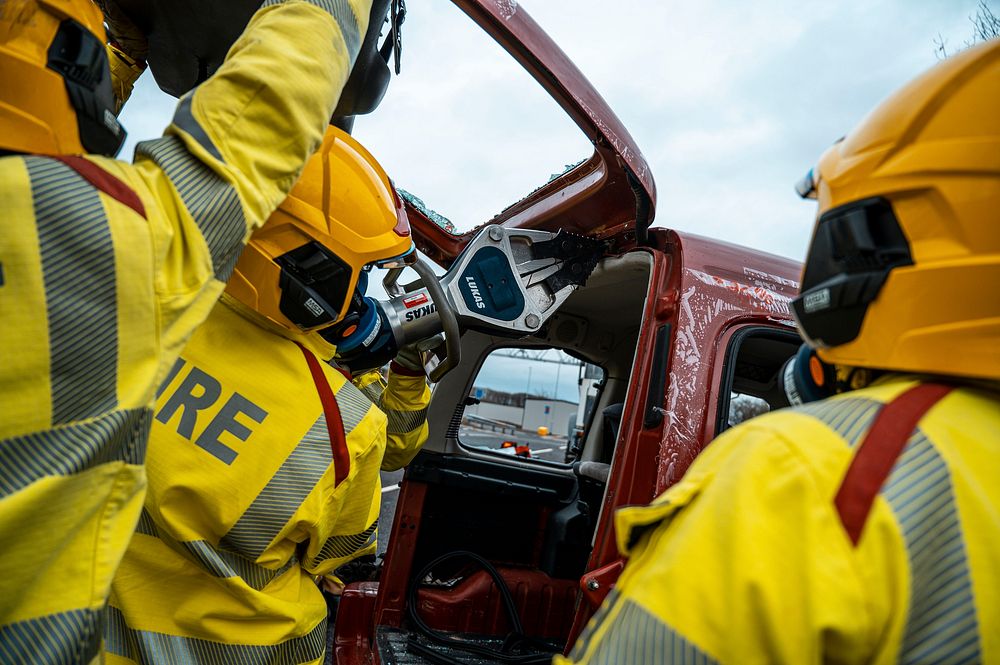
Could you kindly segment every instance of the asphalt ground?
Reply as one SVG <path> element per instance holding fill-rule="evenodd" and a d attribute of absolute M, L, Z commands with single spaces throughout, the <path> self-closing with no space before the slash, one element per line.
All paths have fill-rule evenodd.
<path fill-rule="evenodd" d="M 567 442 L 566 438 L 553 436 L 540 436 L 535 433 L 519 431 L 515 434 L 505 434 L 464 427 L 460 431 L 460 441 L 466 446 L 494 451 L 501 455 L 501 444 L 505 441 L 514 441 L 519 444 L 529 444 L 532 458 L 563 463 Z M 378 540 L 378 555 L 380 556 L 386 551 L 394 517 L 396 503 L 399 495 L 399 484 L 403 477 L 403 470 L 392 472 L 381 472 L 382 490 Z"/>

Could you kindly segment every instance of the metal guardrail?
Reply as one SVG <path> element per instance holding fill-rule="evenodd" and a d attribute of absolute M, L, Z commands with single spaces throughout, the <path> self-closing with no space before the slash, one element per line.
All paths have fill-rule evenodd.
<path fill-rule="evenodd" d="M 513 435 L 516 434 L 517 426 L 507 422 L 487 418 L 471 414 L 466 414 L 463 419 L 468 422 L 468 424 L 479 427 L 484 429 L 488 427 L 491 431 L 505 433 Z"/>

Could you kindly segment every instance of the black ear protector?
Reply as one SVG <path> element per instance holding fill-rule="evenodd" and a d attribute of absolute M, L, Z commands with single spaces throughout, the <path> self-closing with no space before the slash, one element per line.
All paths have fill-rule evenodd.
<path fill-rule="evenodd" d="M 814 349 L 803 343 L 795 355 L 786 361 L 779 374 L 778 380 L 782 393 L 790 406 L 795 406 L 824 399 L 838 393 L 838 383 L 835 368 L 821 360 Z"/>
<path fill-rule="evenodd" d="M 347 298 L 352 274 L 351 267 L 325 247 L 314 240 L 275 259 L 281 270 L 279 281 L 280 294 L 279 309 L 289 320 L 304 330 L 336 322 Z"/>
<path fill-rule="evenodd" d="M 894 269 L 914 263 L 908 242 L 892 206 L 886 198 L 874 197 L 850 202 L 827 211 L 820 216 L 805 262 L 800 294 L 790 302 L 794 317 L 804 338 L 819 346 L 832 347 L 849 343 L 857 338 L 868 310 Z"/>
<path fill-rule="evenodd" d="M 104 44 L 81 24 L 71 19 L 66 19 L 61 24 L 48 51 L 48 67 L 57 72 L 63 77 L 71 104 L 76 112 L 81 145 L 88 153 L 115 156 L 126 139 L 126 132 L 115 116 L 115 101 L 111 80 L 110 67 Z"/>

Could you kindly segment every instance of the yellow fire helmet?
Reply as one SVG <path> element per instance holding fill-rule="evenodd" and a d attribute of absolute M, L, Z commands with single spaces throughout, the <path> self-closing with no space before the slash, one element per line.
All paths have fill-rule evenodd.
<path fill-rule="evenodd" d="M 406 213 L 386 173 L 365 148 L 344 131 L 330 125 L 318 152 L 307 162 L 302 175 L 283 203 L 253 235 L 239 260 L 225 291 L 273 322 L 289 330 L 311 332 L 339 325 L 337 338 L 350 338 L 377 324 L 375 308 L 366 306 L 367 271 L 371 266 L 392 267 L 405 264 L 415 254 Z"/>
<path fill-rule="evenodd" d="M 106 38 L 101 10 L 90 0 L 5 0 L 0 7 L 0 152 L 51 154 L 73 154 L 88 153 L 112 156 L 118 152 L 125 138 L 125 132 L 115 116 L 115 105 L 108 59 L 105 48 Z"/>
<path fill-rule="evenodd" d="M 852 132 L 825 153 L 816 169 L 797 187 L 800 195 L 818 198 L 818 219 L 805 263 L 800 295 L 791 303 L 801 331 L 825 362 L 860 367 L 994 379 L 1000 379 L 1000 88 L 1000 40 L 993 40 L 943 61 L 884 101 Z"/>

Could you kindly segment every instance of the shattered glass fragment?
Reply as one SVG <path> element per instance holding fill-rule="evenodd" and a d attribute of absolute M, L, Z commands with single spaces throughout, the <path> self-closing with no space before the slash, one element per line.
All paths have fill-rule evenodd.
<path fill-rule="evenodd" d="M 457 234 L 457 227 L 448 219 L 426 206 L 420 198 L 401 188 L 397 187 L 397 191 L 402 198 L 408 202 L 436 225 L 452 235 Z"/>

